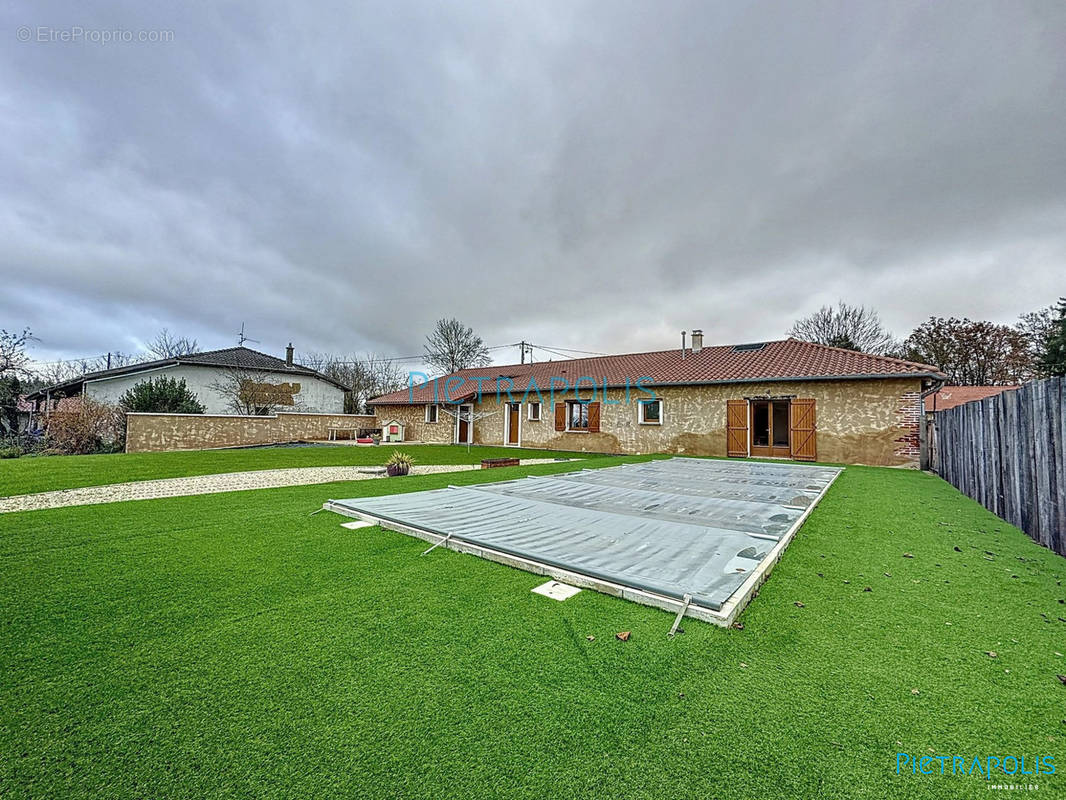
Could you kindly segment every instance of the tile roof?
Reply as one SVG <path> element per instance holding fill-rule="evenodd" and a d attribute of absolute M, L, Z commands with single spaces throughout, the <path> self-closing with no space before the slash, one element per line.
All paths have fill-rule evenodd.
<path fill-rule="evenodd" d="M 1005 391 L 1015 390 L 1021 387 L 1014 385 L 980 386 L 966 386 L 944 385 L 935 393 L 926 398 L 925 407 L 927 411 L 943 411 L 970 402 L 983 399 L 997 395 Z"/>
<path fill-rule="evenodd" d="M 559 391 L 563 388 L 559 380 L 565 380 L 572 386 L 578 377 L 591 379 L 598 387 L 635 385 L 640 378 L 648 386 L 753 382 L 771 380 L 884 378 L 891 377 L 925 377 L 940 379 L 946 377 L 933 366 L 791 339 L 751 344 L 709 346 L 697 353 L 687 352 L 683 359 L 678 349 L 526 364 L 467 369 L 436 379 L 437 400 L 433 385 L 418 385 L 376 397 L 369 402 L 375 405 L 426 403 L 464 399 L 477 393 L 480 378 L 482 394 L 495 393 L 498 379 L 510 378 L 515 388 L 523 392 L 533 379 L 541 391 L 547 391 L 554 376 Z M 507 381 L 501 381 L 501 390 L 508 388 Z M 592 388 L 588 380 L 582 380 L 582 385 Z"/>
<path fill-rule="evenodd" d="M 283 373 L 316 377 L 343 389 L 348 388 L 333 379 L 308 367 L 297 364 L 288 366 L 284 360 L 246 347 L 232 347 L 170 358 L 131 364 L 106 370 L 95 371 L 31 393 L 26 397 L 33 398 L 52 392 L 62 391 L 78 387 L 86 381 L 136 373 L 161 367 L 179 365 L 191 365 L 242 369 L 261 372 Z"/>

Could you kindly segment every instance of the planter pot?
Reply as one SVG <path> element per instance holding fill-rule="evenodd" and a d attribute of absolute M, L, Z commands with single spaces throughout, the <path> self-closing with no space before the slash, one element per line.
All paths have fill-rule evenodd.
<path fill-rule="evenodd" d="M 405 476 L 409 474 L 409 467 L 405 465 L 387 465 L 386 470 L 389 477 Z"/>

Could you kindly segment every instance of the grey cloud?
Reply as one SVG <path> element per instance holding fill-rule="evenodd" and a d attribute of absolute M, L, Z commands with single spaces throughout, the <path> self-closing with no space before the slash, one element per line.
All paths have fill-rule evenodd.
<path fill-rule="evenodd" d="M 875 306 L 900 334 L 930 314 L 966 314 L 1009 320 L 1060 295 L 1066 240 L 1066 76 L 1066 17 L 1059 3 L 759 4 L 559 3 L 526 4 L 255 4 L 157 8 L 131 2 L 94 10 L 75 3 L 22 3 L 0 13 L 12 41 L 0 50 L 0 266 L 4 279 L 0 315 L 6 328 L 30 324 L 40 334 L 42 355 L 79 355 L 127 347 L 165 324 L 214 347 L 228 344 L 242 321 L 273 351 L 293 339 L 304 349 L 414 353 L 435 317 L 458 315 L 494 344 L 521 339 L 598 351 L 674 346 L 678 329 L 702 326 L 711 342 L 780 336 L 795 317 L 839 296 Z M 174 30 L 174 41 L 162 44 L 15 43 L 19 24 Z"/>

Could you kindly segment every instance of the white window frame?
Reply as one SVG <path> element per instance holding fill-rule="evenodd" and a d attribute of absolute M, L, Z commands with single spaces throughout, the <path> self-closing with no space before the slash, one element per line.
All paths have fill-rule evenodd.
<path fill-rule="evenodd" d="M 537 401 L 533 401 L 528 403 L 527 404 L 527 419 L 530 421 L 541 421 L 542 417 L 541 407 L 541 403 Z M 534 416 L 534 406 L 536 409 L 536 416 Z"/>
<path fill-rule="evenodd" d="M 434 424 L 439 422 L 439 404 L 426 404 L 424 420 L 427 424 Z M 434 409 L 433 420 L 430 419 L 430 408 Z"/>
<path fill-rule="evenodd" d="M 566 402 L 566 432 L 588 433 L 588 410 L 591 401 L 573 400 Z M 582 405 L 585 409 L 584 415 L 586 420 L 586 426 L 583 428 L 577 428 L 571 427 L 572 415 L 570 410 L 573 405 Z"/>
<path fill-rule="evenodd" d="M 653 399 L 641 399 L 638 403 L 638 424 L 642 425 L 661 426 L 663 422 L 664 404 L 662 398 L 655 398 Z M 646 404 L 657 403 L 659 411 L 659 420 L 646 420 L 644 411 Z"/>

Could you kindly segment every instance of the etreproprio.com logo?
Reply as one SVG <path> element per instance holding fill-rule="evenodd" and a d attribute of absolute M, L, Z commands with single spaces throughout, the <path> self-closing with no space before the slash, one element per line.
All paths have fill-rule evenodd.
<path fill-rule="evenodd" d="M 1022 776 L 1046 776 L 1055 775 L 1054 756 L 1027 757 L 1023 756 L 919 756 L 897 752 L 896 757 L 896 774 L 908 772 L 917 775 L 952 775 L 984 777 L 988 781 L 997 780 L 1002 777 L 1015 778 Z"/>

